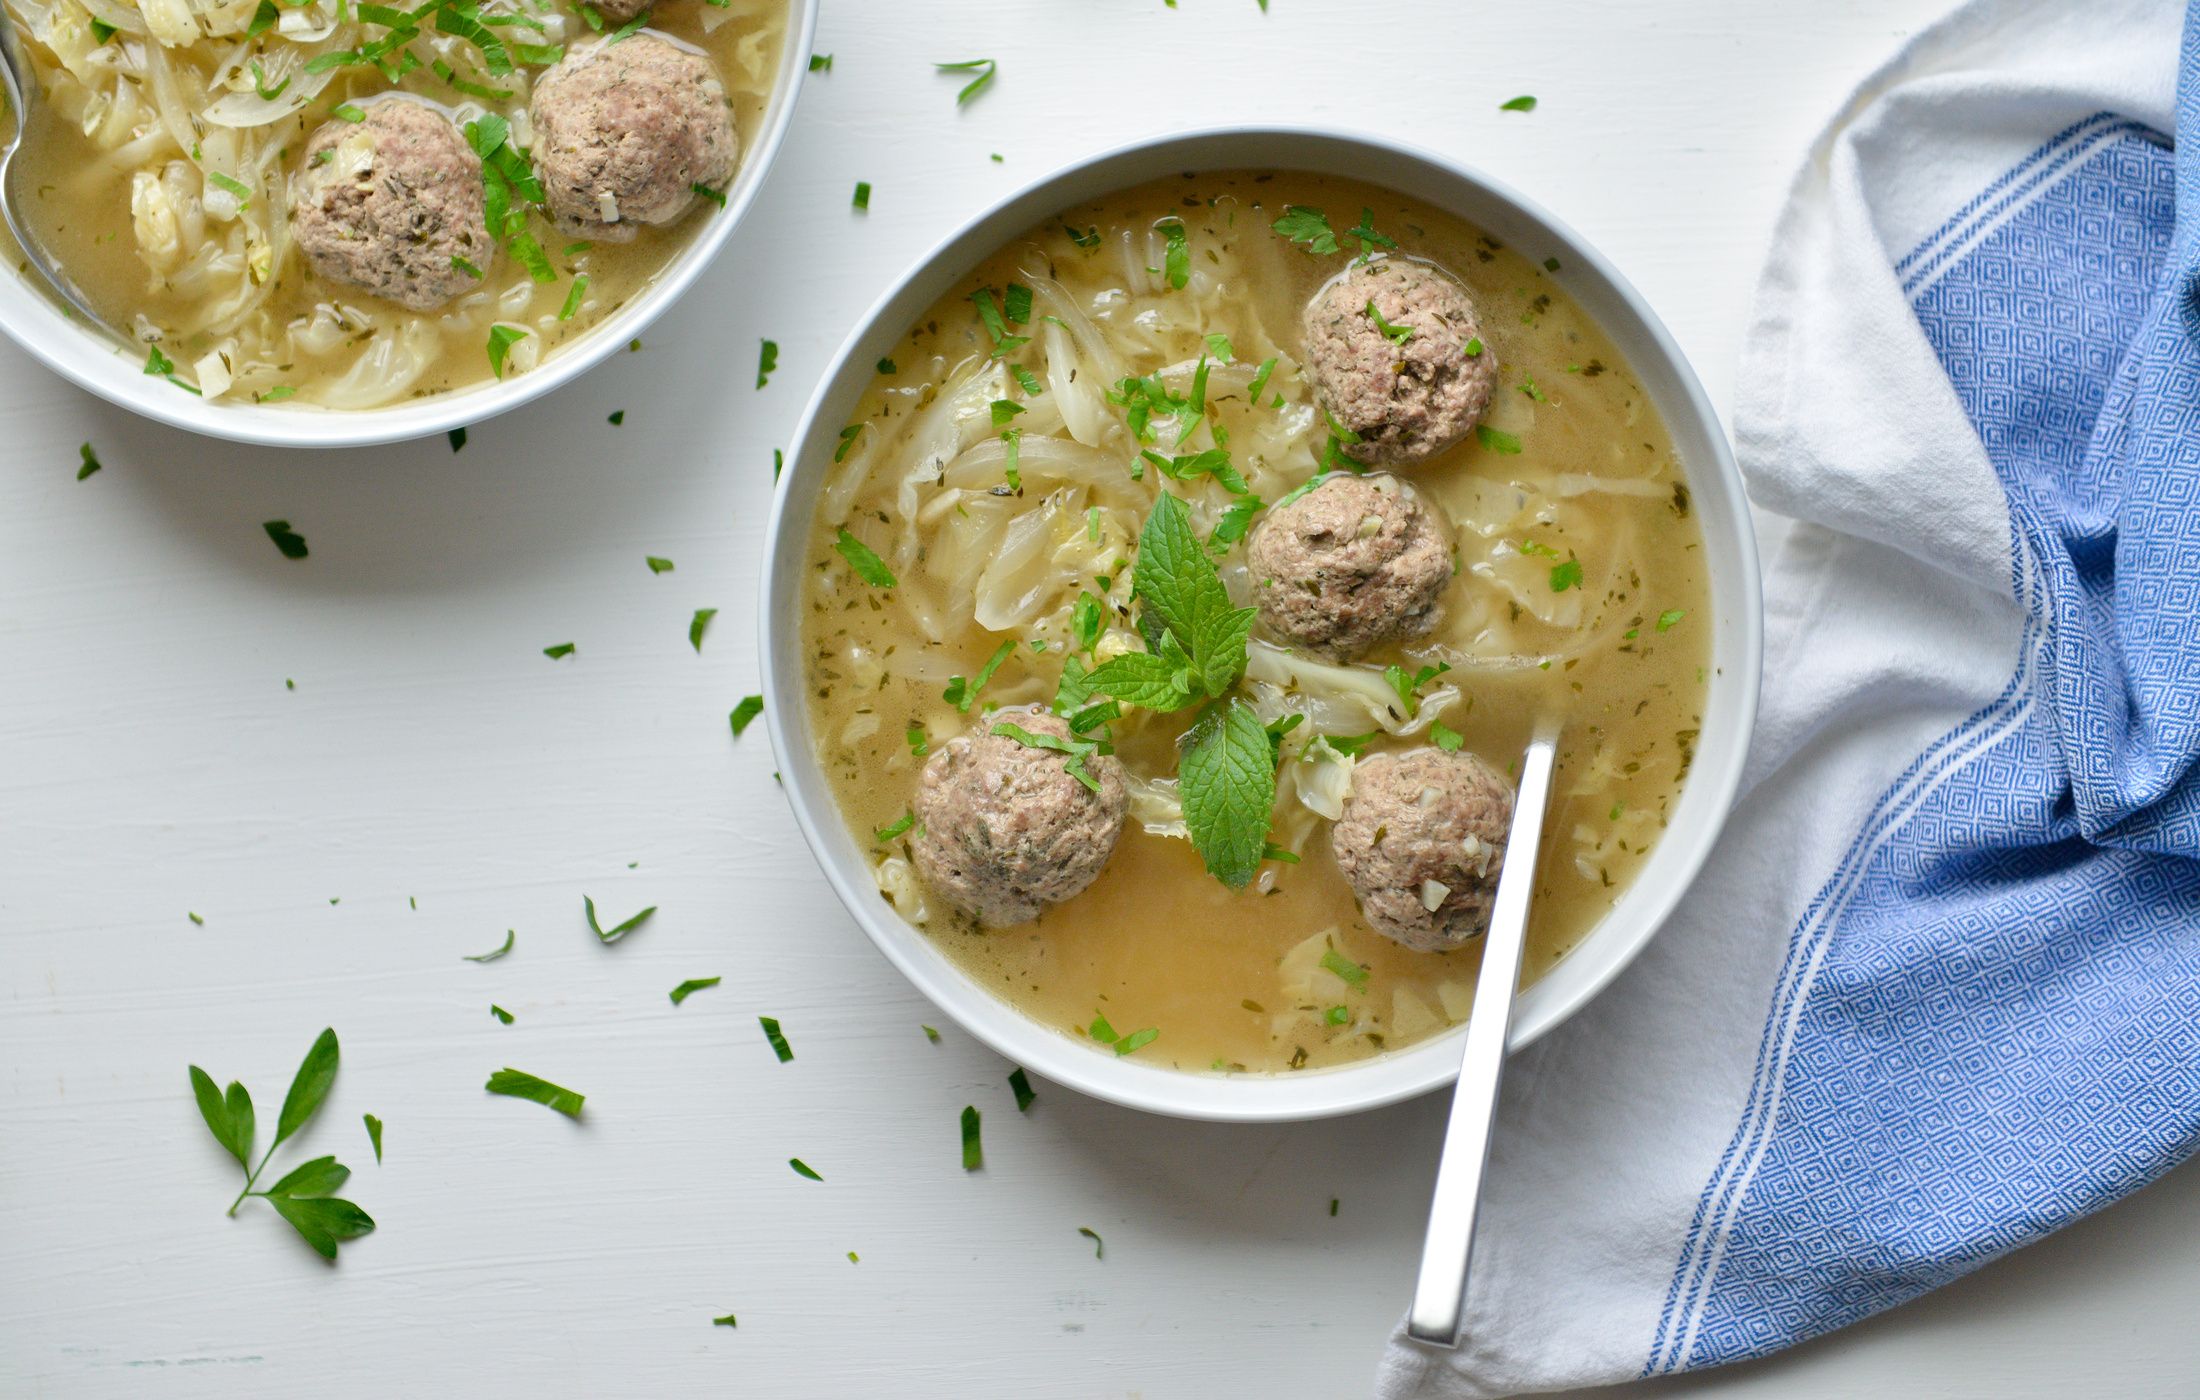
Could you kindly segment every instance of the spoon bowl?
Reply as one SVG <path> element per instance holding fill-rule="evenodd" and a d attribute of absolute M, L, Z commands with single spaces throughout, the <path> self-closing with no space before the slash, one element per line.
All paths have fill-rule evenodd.
<path fill-rule="evenodd" d="M 32 127 L 53 119 L 11 16 L 0 6 L 0 84 L 13 119 L 0 146 L 0 217 L 26 264 L 71 313 L 126 344 L 132 339 L 107 322 L 75 286 L 46 248 L 23 212 L 26 192 L 21 186 L 22 168 L 17 157 Z"/>

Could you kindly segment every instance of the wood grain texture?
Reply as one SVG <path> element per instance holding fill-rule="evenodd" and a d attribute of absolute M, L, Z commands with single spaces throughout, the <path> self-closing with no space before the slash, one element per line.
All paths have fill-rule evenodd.
<path fill-rule="evenodd" d="M 1435 1100 L 1319 1126 L 1228 1128 L 1155 1121 L 1050 1087 L 1017 1114 L 1000 1063 L 914 996 L 835 905 L 779 801 L 762 729 L 731 742 L 726 711 L 755 685 L 753 597 L 772 458 L 833 347 L 890 276 L 975 207 L 1079 152 L 1170 127 L 1234 120 L 1328 122 L 1395 133 L 1470 159 L 1542 199 L 1600 244 L 1661 309 L 1722 403 L 1760 245 L 1797 151 L 1851 82 L 1944 0 L 1517 7 L 1326 0 L 1206 0 L 897 4 L 830 0 L 820 47 L 834 53 L 748 226 L 641 350 L 470 439 L 319 456 L 227 447 L 139 422 L 0 352 L 0 1396 L 406 1395 L 1335 1397 L 1362 1393 L 1407 1290 L 1442 1110 Z M 268 1119 L 299 1056 L 323 1024 L 340 1031 L 345 1063 L 329 1105 L 282 1162 L 333 1151 L 381 1228 L 326 1267 L 257 1202 L 225 1219 L 236 1171 L 196 1121 L 185 1064 L 248 1082 Z M 1829 1395 L 1920 1349 L 1900 1326 L 1765 1372 Z M 2050 1394 L 2118 1345 L 2169 1343 L 2138 1314 L 1995 1380 L 1997 1394 Z M 1972 1352 L 2005 1343 L 1991 1284 L 2022 1260 L 1929 1307 Z M 482 1093 L 485 1075 L 511 1064 L 588 1094 L 583 1121 Z M 965 110 L 929 61 L 996 56 L 998 83 Z M 581 922 L 583 893 L 615 919 L 653 902 L 662 912 L 616 949 L 599 947 Z M 965 1103 L 984 1110 L 986 1169 L 960 1170 L 956 1118 Z M 2188 1239 L 2200 1196 L 2181 1179 L 2129 1212 L 2169 1211 Z M 259 529 L 287 517 L 312 553 L 286 562 Z M 2137 1248 L 2109 1227 L 2036 1253 Z M 783 347 L 770 388 L 749 388 L 762 336 Z M 756 1016 L 780 1018 L 797 1058 L 776 1063 Z M 722 608 L 698 656 L 685 627 L 702 606 Z M 2194 1268 L 2151 1274 L 2192 1308 Z M 379 1168 L 359 1122 L 370 1111 L 388 1124 Z M 2028 1315 L 2051 1322 L 2065 1303 L 2048 1279 Z M 726 981 L 672 1007 L 676 982 L 717 974 Z M 502 962 L 467 964 L 511 928 L 519 942 Z M 74 481 L 80 440 L 107 469 Z M 857 179 L 875 186 L 867 216 L 847 208 Z M 1542 99 L 1532 116 L 1496 110 L 1523 91 Z"/>

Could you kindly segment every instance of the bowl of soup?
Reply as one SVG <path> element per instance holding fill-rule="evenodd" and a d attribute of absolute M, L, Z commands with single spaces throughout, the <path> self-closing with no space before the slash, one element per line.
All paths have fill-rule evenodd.
<path fill-rule="evenodd" d="M 19 216 L 107 330 L 83 323 L 26 270 L 0 281 L 0 331 L 80 386 L 152 418 L 224 438 L 291 446 L 353 445 L 428 435 L 494 415 L 551 390 L 622 347 L 698 277 L 752 201 L 788 127 L 814 32 L 817 0 L 442 0 L 391 6 L 336 0 L 3 0 L 40 95 L 19 152 Z"/>
<path fill-rule="evenodd" d="M 1672 339 L 1614 268 L 1563 224 L 1496 182 L 1448 159 L 1374 138 L 1294 130 L 1223 130 L 1155 139 L 1069 166 L 978 217 L 924 258 L 865 318 L 818 389 L 777 491 L 762 593 L 762 658 L 770 728 L 796 818 L 841 900 L 889 959 L 955 1020 L 1021 1066 L 1104 1099 L 1177 1116 L 1265 1121 L 1346 1113 L 1431 1090 L 1455 1075 L 1522 749 L 1539 721 L 1562 725 L 1513 1042 L 1533 1041 L 1597 994 L 1651 937 L 1702 864 L 1736 792 L 1755 711 L 1761 646 L 1758 574 L 1744 493 L 1716 416 Z"/>

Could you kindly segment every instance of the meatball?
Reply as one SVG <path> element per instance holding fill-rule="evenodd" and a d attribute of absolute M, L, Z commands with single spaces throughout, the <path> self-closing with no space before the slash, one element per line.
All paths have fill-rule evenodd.
<path fill-rule="evenodd" d="M 1378 465 L 1409 465 L 1423 461 L 1464 439 L 1485 412 L 1495 391 L 1497 369 L 1494 356 L 1478 345 L 1480 331 L 1473 305 L 1465 289 L 1438 268 L 1406 258 L 1388 257 L 1352 267 L 1324 286 L 1309 303 L 1304 315 L 1305 365 L 1321 405 L 1337 423 L 1360 438 L 1343 449 L 1360 462 Z"/>
<path fill-rule="evenodd" d="M 623 24 L 635 18 L 651 7 L 651 0 L 592 0 L 593 6 L 601 17 L 616 24 Z"/>
<path fill-rule="evenodd" d="M 1410 486 L 1393 475 L 1333 475 L 1300 496 L 1269 511 L 1249 543 L 1248 554 L 1261 619 L 1268 628 L 1289 642 L 1338 660 L 1348 659 L 1378 643 L 1426 633 L 1434 624 L 1442 596 L 1454 573 L 1448 542 Z"/>
<path fill-rule="evenodd" d="M 484 218 L 483 165 L 446 115 L 420 101 L 391 97 L 365 106 L 362 121 L 332 120 L 316 130 L 306 145 L 305 163 L 297 179 L 291 214 L 294 235 L 313 272 L 326 280 L 361 288 L 416 311 L 432 310 L 476 283 L 494 253 Z"/>
<path fill-rule="evenodd" d="M 1032 735 L 1068 741 L 1073 735 L 1064 720 L 1043 712 L 1002 709 L 972 732 L 952 739 L 932 755 L 920 775 L 914 809 L 921 826 L 911 848 L 916 867 L 932 891 L 992 928 L 1032 920 L 1045 906 L 1069 900 L 1092 883 L 1112 854 L 1125 820 L 1129 800 L 1121 763 L 1111 756 L 1087 755 L 1082 764 L 1098 787 L 1090 788 L 1069 770 L 1067 754 L 1026 744 L 1002 731 L 1010 724 Z"/>
<path fill-rule="evenodd" d="M 1487 931 L 1497 878 L 1503 862 L 1513 807 L 1513 790 L 1502 776 L 1471 754 L 1420 748 L 1374 756 L 1356 764 L 1349 793 L 1330 837 L 1337 862 L 1352 888 L 1364 918 L 1374 930 L 1418 952 L 1451 949 Z"/>
<path fill-rule="evenodd" d="M 536 84 L 532 101 L 533 154 L 553 222 L 568 235 L 615 242 L 631 241 L 643 225 L 666 225 L 685 213 L 695 200 L 695 188 L 720 189 L 730 180 L 737 163 L 738 142 L 724 90 L 704 56 L 646 32 L 569 53 Z"/>

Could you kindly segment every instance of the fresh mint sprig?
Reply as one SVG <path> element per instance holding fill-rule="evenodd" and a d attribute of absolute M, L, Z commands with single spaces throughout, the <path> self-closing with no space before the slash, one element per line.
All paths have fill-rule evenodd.
<path fill-rule="evenodd" d="M 375 1229 L 373 1218 L 355 1204 L 331 1194 L 343 1185 L 351 1171 L 329 1155 L 300 1164 L 263 1191 L 253 1189 L 278 1147 L 304 1127 L 328 1096 L 339 1064 L 339 1044 L 333 1029 L 324 1029 L 307 1053 L 292 1082 L 279 1114 L 274 1137 L 256 1166 L 251 1162 L 257 1132 L 252 1098 L 241 1082 L 232 1082 L 225 1092 L 217 1089 L 211 1075 L 196 1065 L 189 1066 L 189 1078 L 199 1110 L 215 1140 L 235 1158 L 246 1175 L 244 1185 L 226 1212 L 232 1217 L 247 1198 L 264 1198 L 323 1258 L 335 1260 L 340 1242 L 357 1238 Z"/>

